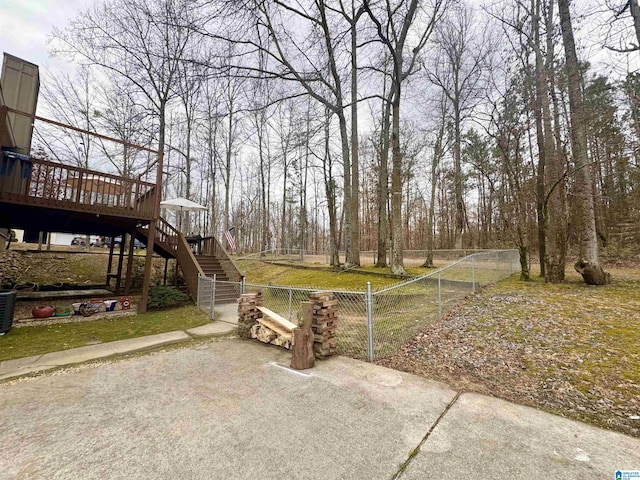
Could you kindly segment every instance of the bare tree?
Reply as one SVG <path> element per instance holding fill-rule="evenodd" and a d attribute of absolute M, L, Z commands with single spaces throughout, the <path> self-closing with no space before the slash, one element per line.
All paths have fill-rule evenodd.
<path fill-rule="evenodd" d="M 95 130 L 96 111 L 98 107 L 98 90 L 95 79 L 87 67 L 81 67 L 74 75 L 64 74 L 52 75 L 43 82 L 43 87 L 40 93 L 41 102 L 50 117 L 60 122 L 90 131 Z M 94 137 L 89 135 L 65 129 L 59 129 L 55 127 L 45 126 L 35 132 L 37 141 L 42 145 L 51 157 L 66 163 L 71 162 L 82 168 L 90 168 L 91 155 L 96 147 Z"/>
<path fill-rule="evenodd" d="M 254 78 L 258 77 L 278 79 L 289 86 L 285 97 L 309 96 L 331 111 L 338 121 L 341 143 L 343 170 L 343 190 L 347 259 L 347 264 L 359 264 L 358 250 L 352 244 L 354 237 L 353 229 L 358 230 L 360 226 L 351 224 L 357 216 L 351 215 L 352 197 L 352 178 L 351 145 L 346 114 L 348 105 L 343 63 L 344 52 L 348 51 L 343 33 L 335 24 L 340 19 L 344 22 L 346 9 L 328 8 L 326 0 L 315 0 L 306 4 L 275 0 L 269 1 L 253 0 L 239 4 L 227 1 L 228 13 L 240 22 L 231 27 L 232 33 L 207 32 L 208 36 L 245 48 L 248 56 L 257 53 L 266 58 L 268 62 L 259 62 L 258 67 L 253 60 L 238 60 L 229 65 L 236 75 Z M 254 36 L 246 35 L 247 22 L 251 22 L 254 28 Z M 301 24 L 309 28 L 300 29 Z"/>
<path fill-rule="evenodd" d="M 469 7 L 462 3 L 448 10 L 448 14 L 436 28 L 435 42 L 438 48 L 438 54 L 429 75 L 432 82 L 443 90 L 449 101 L 453 110 L 451 117 L 454 132 L 453 145 L 454 170 L 453 175 L 455 199 L 455 248 L 462 248 L 462 239 L 467 221 L 463 190 L 464 186 L 461 157 L 462 147 L 462 124 L 479 102 L 484 72 L 489 68 L 488 61 L 491 51 L 491 46 L 488 40 L 488 36 L 481 33 L 487 27 L 478 23 Z"/>
<path fill-rule="evenodd" d="M 153 136 L 150 129 L 148 112 L 145 104 L 141 100 L 130 83 L 120 78 L 113 78 L 113 75 L 107 75 L 109 81 L 101 87 L 99 94 L 100 102 L 95 121 L 98 128 L 126 143 L 115 149 L 101 141 L 102 151 L 117 170 L 119 174 L 125 177 L 132 177 L 144 167 L 145 157 L 138 149 L 132 148 L 127 144 L 146 144 Z"/>
<path fill-rule="evenodd" d="M 439 115 L 435 135 L 433 147 L 433 154 L 430 169 L 430 190 L 426 229 L 426 243 L 425 247 L 426 251 L 425 261 L 422 266 L 428 268 L 434 268 L 433 257 L 433 251 L 435 247 L 434 216 L 435 218 L 435 205 L 438 174 L 442 160 L 445 154 L 447 145 L 447 134 L 446 130 L 447 118 L 447 100 L 446 95 L 442 94 L 438 102 Z"/>
<path fill-rule="evenodd" d="M 141 0 L 110 0 L 97 4 L 77 17 L 65 30 L 55 29 L 53 35 L 52 52 L 73 58 L 84 64 L 93 65 L 114 73 L 131 82 L 148 100 L 158 120 L 158 150 L 164 153 L 166 128 L 167 105 L 176 94 L 176 86 L 179 64 L 183 61 L 194 30 L 190 28 L 180 28 L 179 25 L 197 25 L 200 19 L 196 16 L 199 8 L 189 0 L 159 0 L 152 2 Z"/>
<path fill-rule="evenodd" d="M 424 10 L 419 0 L 410 0 L 395 2 L 388 0 L 374 3 L 366 0 L 362 3 L 368 15 L 375 26 L 378 38 L 390 56 L 392 61 L 391 82 L 391 144 L 392 157 L 391 196 L 392 239 L 391 260 L 391 272 L 397 274 L 405 273 L 403 261 L 402 183 L 402 154 L 400 140 L 400 112 L 403 83 L 418 69 L 418 56 L 426 45 L 448 1 L 444 0 L 435 0 L 429 11 Z M 417 22 L 418 13 L 426 15 Z"/>
<path fill-rule="evenodd" d="M 572 207 L 575 211 L 576 227 L 576 232 L 578 236 L 579 257 L 574 267 L 583 277 L 585 283 L 592 285 L 603 285 L 610 282 L 610 275 L 603 270 L 600 264 L 598 241 L 596 231 L 593 195 L 589 161 L 587 154 L 587 142 L 583 100 L 581 88 L 582 83 L 576 51 L 568 0 L 558 0 L 559 13 L 565 54 L 570 112 L 572 153 L 575 167 L 575 175 Z"/>
<path fill-rule="evenodd" d="M 603 44 L 606 48 L 621 53 L 628 53 L 640 50 L 640 6 L 637 0 L 605 0 L 605 4 L 610 11 L 613 17 L 608 20 L 608 30 L 605 36 Z M 631 24 L 634 34 L 628 35 L 626 25 L 628 23 L 627 16 L 631 17 Z M 628 37 L 635 36 L 637 43 L 635 43 Z M 610 44 L 613 42 L 618 44 L 615 46 Z"/>

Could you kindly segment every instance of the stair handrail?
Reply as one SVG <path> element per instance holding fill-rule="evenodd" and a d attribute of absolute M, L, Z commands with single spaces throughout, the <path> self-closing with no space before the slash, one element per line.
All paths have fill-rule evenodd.
<path fill-rule="evenodd" d="M 195 257 L 184 235 L 180 232 L 177 232 L 177 243 L 176 256 L 178 264 L 183 273 L 184 279 L 187 285 L 187 290 L 189 295 L 193 300 L 197 301 L 198 289 L 198 278 L 201 276 L 205 276 L 204 272 Z"/>
<path fill-rule="evenodd" d="M 156 223 L 155 237 L 154 242 L 160 244 L 165 250 L 176 253 L 178 246 L 178 231 L 169 223 L 163 217 L 159 217 Z M 138 230 L 144 234 L 148 239 L 148 224 L 138 228 Z"/>
<path fill-rule="evenodd" d="M 178 242 L 179 234 L 178 230 L 171 225 L 165 218 L 159 216 L 156 226 L 156 240 L 164 244 L 169 246 L 173 250 L 177 250 L 178 246 Z"/>
<path fill-rule="evenodd" d="M 214 255 L 219 261 L 221 267 L 230 281 L 235 282 L 240 282 L 244 276 L 235 262 L 220 242 L 215 236 L 209 236 L 202 239 L 202 253 L 205 255 Z"/>

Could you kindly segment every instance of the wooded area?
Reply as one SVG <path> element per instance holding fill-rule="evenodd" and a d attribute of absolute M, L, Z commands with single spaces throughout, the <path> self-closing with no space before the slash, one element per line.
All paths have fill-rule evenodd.
<path fill-rule="evenodd" d="M 75 73 L 43 75 L 41 105 L 51 118 L 141 145 L 153 145 L 165 154 L 164 197 L 183 196 L 210 207 L 206 215 L 184 214 L 184 230 L 219 236 L 233 225 L 239 251 L 295 250 L 329 252 L 331 265 L 339 265 L 338 251 L 346 250 L 346 267 L 360 265 L 360 250 L 377 250 L 377 266 L 390 266 L 393 273 L 403 273 L 403 249 L 518 247 L 521 253 L 522 279 L 528 278 L 530 255 L 540 258 L 541 273 L 549 283 L 563 281 L 568 257 L 589 284 L 605 284 L 610 278 L 601 268 L 601 251 L 625 257 L 636 253 L 640 232 L 638 175 L 640 162 L 640 18 L 637 0 L 588 1 L 570 4 L 568 0 L 515 0 L 482 4 L 461 0 L 241 0 L 103 0 L 51 35 L 51 51 L 76 63 Z M 53 132 L 49 127 L 37 125 L 34 147 L 39 156 L 87 168 L 99 165 L 123 176 L 136 176 L 150 160 L 139 152 L 111 149 L 82 134 Z M 424 266 L 433 266 L 429 253 Z"/>

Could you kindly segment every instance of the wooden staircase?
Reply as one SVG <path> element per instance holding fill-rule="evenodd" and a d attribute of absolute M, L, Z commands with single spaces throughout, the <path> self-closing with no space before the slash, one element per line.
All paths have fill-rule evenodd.
<path fill-rule="evenodd" d="M 228 277 L 219 260 L 215 255 L 196 255 L 195 257 L 206 277 L 213 278 L 215 275 L 216 282 L 215 304 L 221 304 L 236 303 L 240 293 L 240 289 L 237 281 L 233 283 Z"/>
<path fill-rule="evenodd" d="M 217 239 L 210 237 L 203 238 L 200 246 L 201 252 L 195 256 L 183 233 L 179 232 L 164 219 L 160 217 L 157 223 L 154 245 L 154 252 L 165 258 L 176 258 L 185 280 L 188 294 L 193 300 L 197 300 L 198 288 L 198 276 L 203 276 L 211 278 L 216 277 L 216 303 L 235 303 L 239 297 L 240 293 L 239 283 L 242 279 L 242 275 L 233 261 Z M 138 228 L 136 235 L 138 239 L 145 244 L 148 240 L 148 226 Z"/>
<path fill-rule="evenodd" d="M 154 252 L 167 260 L 174 257 L 183 273 L 189 297 L 197 299 L 199 277 L 211 274 L 230 282 L 228 287 L 220 286 L 218 301 L 230 301 L 237 297 L 237 286 L 242 277 L 237 267 L 219 242 L 213 236 L 203 239 L 198 250 L 201 255 L 196 259 L 186 238 L 159 215 L 163 172 L 163 152 L 44 118 L 6 106 L 0 93 L 0 147 L 5 151 L 15 153 L 22 148 L 27 154 L 30 148 L 18 145 L 11 129 L 17 117 L 31 130 L 35 121 L 51 124 L 57 127 L 91 136 L 148 154 L 150 159 L 144 171 L 134 177 L 122 176 L 60 163 L 47 158 L 21 157 L 2 153 L 2 171 L 0 175 L 0 228 L 18 228 L 40 232 L 62 232 L 112 237 L 130 235 L 147 245 L 153 244 L 153 252 L 148 251 L 145 260 L 145 274 L 140 312 L 145 312 Z M 120 289 L 124 268 L 125 292 L 130 291 L 133 267 L 133 244 L 125 258 L 123 242 L 117 254 L 116 273 L 112 272 L 114 256 L 114 244 L 110 245 L 107 281 L 116 278 L 116 290 Z"/>

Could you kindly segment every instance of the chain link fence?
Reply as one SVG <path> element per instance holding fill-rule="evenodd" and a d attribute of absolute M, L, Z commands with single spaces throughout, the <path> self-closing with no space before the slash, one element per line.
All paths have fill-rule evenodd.
<path fill-rule="evenodd" d="M 373 304 L 373 345 L 367 352 L 369 360 L 392 355 L 403 345 L 412 339 L 418 332 L 450 311 L 466 296 L 491 283 L 508 277 L 519 270 L 518 252 L 514 250 L 495 251 L 475 253 L 431 273 L 377 291 L 372 294 Z"/>
<path fill-rule="evenodd" d="M 338 303 L 339 322 L 337 332 L 339 354 L 370 361 L 394 354 L 420 331 L 447 313 L 466 296 L 489 284 L 508 277 L 519 270 L 518 253 L 515 249 L 474 253 L 434 272 L 373 292 L 369 283 L 364 291 L 354 291 L 307 287 L 303 288 L 272 285 L 257 285 L 240 282 L 220 282 L 213 278 L 199 277 L 197 306 L 209 311 L 212 319 L 215 305 L 229 298 L 221 294 L 238 297 L 242 293 L 262 291 L 263 305 L 278 314 L 297 324 L 301 316 L 300 305 L 313 292 L 330 290 L 335 293 Z"/>

